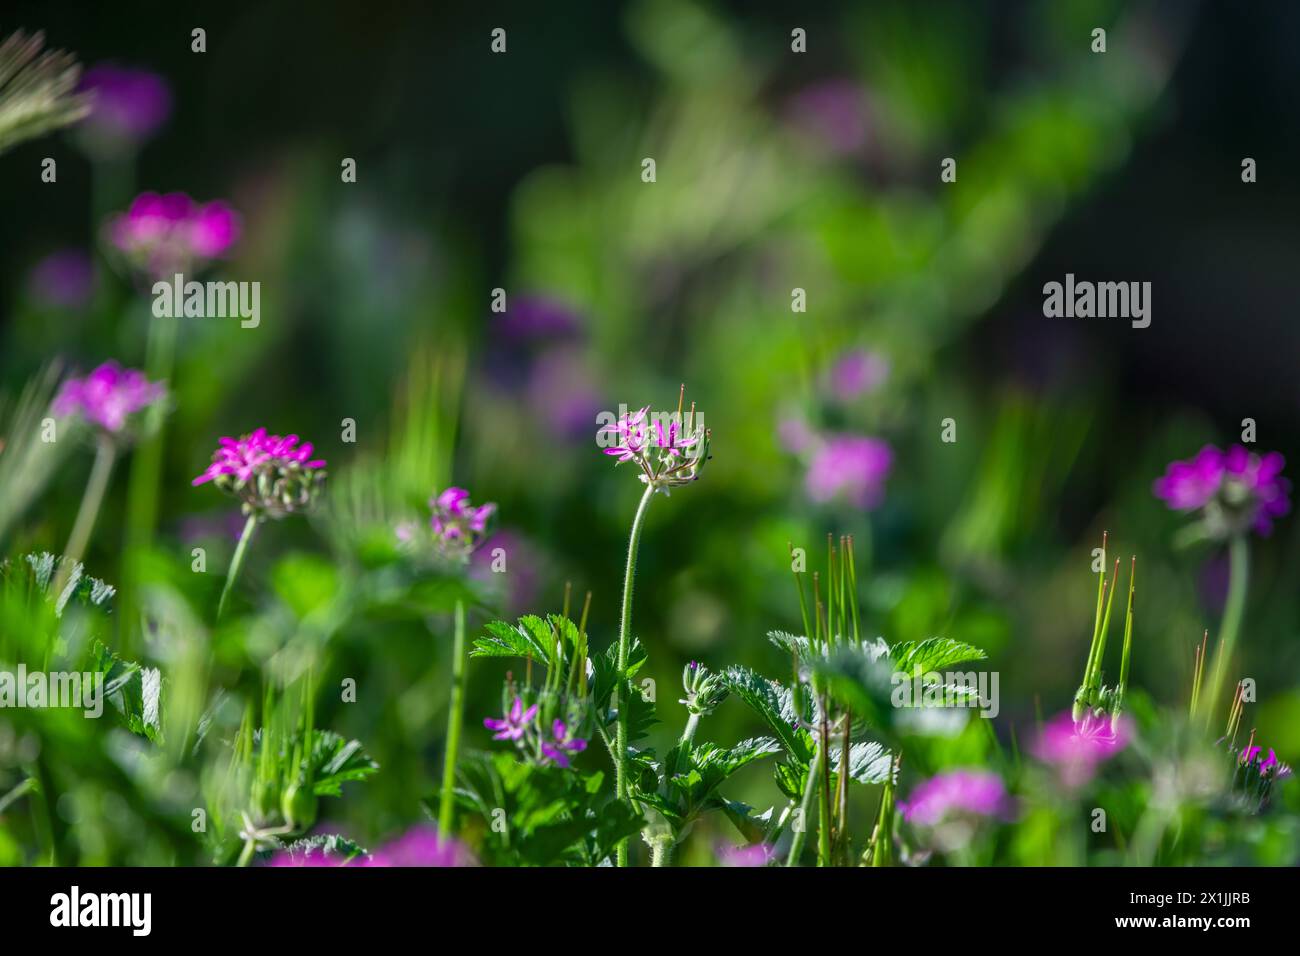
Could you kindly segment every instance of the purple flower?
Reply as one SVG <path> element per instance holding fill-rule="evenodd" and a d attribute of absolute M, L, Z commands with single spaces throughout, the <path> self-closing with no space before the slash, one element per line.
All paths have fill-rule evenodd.
<path fill-rule="evenodd" d="M 555 299 L 541 295 L 523 295 L 515 297 L 498 323 L 498 332 L 502 339 L 511 344 L 526 344 L 548 339 L 567 338 L 581 331 L 582 323 L 577 313 L 566 305 Z"/>
<path fill-rule="evenodd" d="M 272 867 L 336 867 L 351 865 L 364 868 L 375 867 L 463 867 L 474 866 L 476 862 L 467 849 L 455 839 L 440 837 L 436 829 L 429 825 L 416 825 L 402 835 L 382 845 L 368 857 L 362 856 L 349 861 L 334 853 L 328 853 L 318 847 L 305 850 L 286 850 L 276 853 L 265 865 Z"/>
<path fill-rule="evenodd" d="M 653 446 L 663 454 L 673 457 L 680 457 L 683 451 L 695 446 L 699 442 L 699 437 L 684 437 L 680 434 L 679 423 L 671 420 L 666 430 L 662 419 L 654 421 Z"/>
<path fill-rule="evenodd" d="M 465 558 L 481 544 L 486 535 L 487 523 L 496 510 L 496 504 L 490 503 L 475 507 L 469 500 L 469 492 L 453 485 L 429 500 L 432 511 L 430 527 L 441 550 L 448 556 Z"/>
<path fill-rule="evenodd" d="M 720 865 L 726 867 L 743 868 L 765 867 L 774 857 L 774 852 L 772 847 L 766 844 L 758 843 L 753 845 L 737 847 L 723 845 L 717 849 L 717 858 Z"/>
<path fill-rule="evenodd" d="M 936 826 L 953 816 L 1004 817 L 1009 811 L 1010 805 L 1004 784 L 997 774 L 981 770 L 958 769 L 940 773 L 917 786 L 908 802 L 899 801 L 899 807 L 907 821 L 922 826 Z"/>
<path fill-rule="evenodd" d="M 214 452 L 212 462 L 205 471 L 191 482 L 194 487 L 227 475 L 234 476 L 239 482 L 246 482 L 268 467 L 315 469 L 324 468 L 326 460 L 310 458 L 314 447 L 311 443 L 298 444 L 300 438 L 296 435 L 285 436 L 268 435 L 265 428 L 258 429 L 237 439 L 226 437 L 219 438 L 219 448 Z"/>
<path fill-rule="evenodd" d="M 852 402 L 864 394 L 874 391 L 884 383 L 889 373 L 889 364 L 876 353 L 860 349 L 845 352 L 831 367 L 827 376 L 827 385 L 834 398 L 842 403 Z"/>
<path fill-rule="evenodd" d="M 535 718 L 538 708 L 535 704 L 524 710 L 521 697 L 516 696 L 510 710 L 502 719 L 484 718 L 484 727 L 494 731 L 493 740 L 509 740 L 516 741 L 522 738 Z"/>
<path fill-rule="evenodd" d="M 53 403 L 53 413 L 62 416 L 75 414 L 115 435 L 123 431 L 129 416 L 145 408 L 161 398 L 166 393 L 162 384 L 149 382 L 143 373 L 137 370 L 123 368 L 115 362 L 109 360 L 83 378 L 70 378 L 63 383 Z"/>
<path fill-rule="evenodd" d="M 867 145 L 869 128 L 868 102 L 860 85 L 848 79 L 831 79 L 812 85 L 797 93 L 788 102 L 787 113 L 792 123 L 809 134 L 833 154 L 843 156 L 857 153 Z"/>
<path fill-rule="evenodd" d="M 240 216 L 224 201 L 218 200 L 203 204 L 197 203 L 186 194 L 178 192 L 163 195 L 147 191 L 136 198 L 127 212 L 110 217 L 104 228 L 108 241 L 132 266 L 141 269 L 154 278 L 166 278 L 203 266 L 208 261 L 226 253 L 239 238 L 241 231 Z"/>
<path fill-rule="evenodd" d="M 1109 716 L 1096 719 L 1089 716 L 1076 724 L 1071 713 L 1065 711 L 1043 727 L 1032 747 L 1033 756 L 1055 768 L 1063 784 L 1070 789 L 1078 788 L 1092 779 L 1098 766 L 1125 748 L 1132 735 L 1132 723 L 1127 717 L 1122 717 L 1113 732 Z"/>
<path fill-rule="evenodd" d="M 543 754 L 557 765 L 566 769 L 570 767 L 569 754 L 585 751 L 588 742 L 583 739 L 573 737 L 571 731 L 564 722 L 557 719 L 552 724 L 552 740 L 543 739 L 541 746 Z"/>
<path fill-rule="evenodd" d="M 686 390 L 683 384 L 677 413 L 658 413 L 648 418 L 649 405 L 633 413 L 624 412 L 615 424 L 599 429 L 596 436 L 597 445 L 608 455 L 616 457 L 618 463 L 635 462 L 641 472 L 639 479 L 657 491 L 668 494 L 672 488 L 683 486 L 699 479 L 704 465 L 709 460 L 710 430 L 704 427 L 702 414 L 697 417 L 694 402 L 685 416 L 681 412 Z"/>
<path fill-rule="evenodd" d="M 464 867 L 474 865 L 474 860 L 466 848 L 453 838 L 440 836 L 434 827 L 427 825 L 416 825 L 401 836 L 379 847 L 368 860 L 360 864 L 365 867 Z"/>
<path fill-rule="evenodd" d="M 311 443 L 300 444 L 298 435 L 269 435 L 264 427 L 237 439 L 222 437 L 208 467 L 191 482 L 194 487 L 211 481 L 224 491 L 242 499 L 244 513 L 277 518 L 302 510 L 312 504 L 325 478 L 325 460 L 311 457 L 314 447 Z"/>
<path fill-rule="evenodd" d="M 604 448 L 604 454 L 617 456 L 620 463 L 639 457 L 646 448 L 649 440 L 649 430 L 644 420 L 649 410 L 649 406 L 645 406 L 636 413 L 623 415 L 616 424 L 601 429 L 597 435 L 612 435 L 617 444 Z"/>
<path fill-rule="evenodd" d="M 1240 763 L 1246 766 L 1254 765 L 1261 777 L 1272 776 L 1279 779 L 1290 774 L 1291 770 L 1288 765 L 1279 761 L 1273 748 L 1269 748 L 1267 758 L 1261 758 L 1262 747 L 1258 745 L 1251 745 L 1244 750 L 1240 758 Z"/>
<path fill-rule="evenodd" d="M 793 454 L 802 454 L 810 450 L 815 443 L 816 437 L 803 415 L 799 411 L 790 410 L 783 414 L 777 423 L 777 436 L 780 446 L 785 450 Z"/>
<path fill-rule="evenodd" d="M 89 301 L 94 290 L 94 267 L 90 256 L 81 249 L 70 248 L 53 253 L 38 262 L 29 275 L 28 288 L 33 299 L 45 305 L 73 309 L 85 306 Z"/>
<path fill-rule="evenodd" d="M 1289 492 L 1291 483 L 1280 475 L 1286 461 L 1279 452 L 1270 452 L 1261 456 L 1238 444 L 1224 451 L 1208 444 L 1191 460 L 1170 462 L 1164 475 L 1154 483 L 1154 493 L 1172 509 L 1182 511 L 1202 511 L 1205 528 L 1212 537 L 1225 537 L 1251 529 L 1263 535 L 1271 533 L 1274 519 L 1286 514 L 1290 509 Z"/>
<path fill-rule="evenodd" d="M 569 439 L 585 435 L 590 424 L 600 408 L 601 396 L 578 349 L 574 347 L 558 347 L 547 350 L 537 357 L 528 376 L 527 385 L 527 400 L 551 433 L 558 437 Z"/>
<path fill-rule="evenodd" d="M 78 128 L 93 152 L 109 155 L 132 149 L 151 137 L 170 115 L 172 104 L 171 92 L 162 77 L 150 71 L 120 67 L 110 64 L 100 64 L 85 71 L 79 90 L 93 92 L 91 113 Z"/>
<path fill-rule="evenodd" d="M 858 508 L 870 509 L 879 504 L 883 497 L 883 484 L 892 466 L 892 453 L 887 443 L 875 438 L 848 435 L 832 436 L 815 451 L 808 467 L 805 482 L 806 491 L 814 502 L 825 503 L 841 496 Z"/>

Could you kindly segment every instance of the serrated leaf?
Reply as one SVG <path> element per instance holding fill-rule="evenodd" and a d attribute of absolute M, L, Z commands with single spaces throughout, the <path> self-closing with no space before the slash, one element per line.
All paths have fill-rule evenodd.
<path fill-rule="evenodd" d="M 860 783 L 867 784 L 881 784 L 890 777 L 893 765 L 893 756 L 879 743 L 872 741 L 866 741 L 851 744 L 849 750 L 848 772 L 850 777 Z M 842 748 L 830 747 L 831 760 L 830 765 L 833 771 L 838 773 Z"/>
<path fill-rule="evenodd" d="M 745 667 L 733 666 L 721 673 L 721 679 L 728 690 L 753 710 L 764 722 L 785 751 L 800 763 L 807 764 L 811 759 L 812 753 L 807 736 L 795 724 L 797 716 L 794 712 L 793 696 L 789 690 L 778 682 L 770 680 Z"/>
<path fill-rule="evenodd" d="M 896 671 L 907 674 L 939 671 L 946 667 L 962 662 L 987 659 L 987 654 L 981 649 L 965 643 L 946 638 L 934 637 L 919 641 L 906 641 L 893 645 L 888 652 Z"/>
<path fill-rule="evenodd" d="M 363 749 L 359 741 L 347 739 L 331 731 L 315 730 L 312 735 L 310 778 L 313 782 L 313 792 L 319 796 L 340 796 L 343 782 L 363 780 L 377 772 L 379 766 Z"/>

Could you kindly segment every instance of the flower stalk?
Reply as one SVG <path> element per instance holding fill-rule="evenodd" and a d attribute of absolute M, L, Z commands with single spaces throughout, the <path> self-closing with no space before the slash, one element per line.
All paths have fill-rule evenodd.
<path fill-rule="evenodd" d="M 70 536 L 63 552 L 63 561 L 54 588 L 54 593 L 61 593 L 74 567 L 83 557 L 90 538 L 107 489 L 116 458 L 117 450 L 113 440 L 108 434 L 101 434 L 97 442 L 96 455 Z"/>
<path fill-rule="evenodd" d="M 452 681 L 447 728 L 447 738 L 440 798 L 439 817 L 439 832 L 444 835 L 452 834 L 454 825 L 454 784 L 460 737 L 462 732 L 466 670 L 465 613 L 463 601 L 457 600 L 454 612 L 454 627 Z"/>
<path fill-rule="evenodd" d="M 1249 547 L 1244 534 L 1236 534 L 1229 540 L 1229 586 L 1222 619 L 1215 663 L 1211 670 L 1210 681 L 1206 695 L 1204 712 L 1207 725 L 1215 712 L 1229 662 L 1233 656 L 1243 618 L 1249 573 Z"/>
<path fill-rule="evenodd" d="M 616 737 L 616 799 L 632 805 L 628 782 L 628 713 L 621 696 L 630 692 L 626 677 L 630 648 L 630 626 L 636 569 L 640 538 L 647 509 L 656 489 L 654 484 L 647 483 L 634 518 L 630 533 L 620 618 L 618 654 L 617 714 Z M 626 867 L 628 860 L 628 842 L 625 837 L 616 847 L 617 866 Z"/>
<path fill-rule="evenodd" d="M 217 609 L 217 621 L 221 619 L 234 584 L 240 573 L 246 558 L 248 548 L 255 533 L 258 523 L 258 516 L 253 514 L 248 516 L 246 520 L 231 560 Z"/>

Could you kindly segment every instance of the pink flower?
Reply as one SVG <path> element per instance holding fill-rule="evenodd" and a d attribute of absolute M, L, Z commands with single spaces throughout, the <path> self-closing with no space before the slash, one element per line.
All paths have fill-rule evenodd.
<path fill-rule="evenodd" d="M 268 467 L 313 469 L 324 468 L 326 460 L 310 458 L 314 447 L 311 443 L 298 444 L 299 438 L 296 434 L 287 436 L 268 435 L 264 427 L 235 440 L 229 437 L 219 438 L 219 446 L 208 468 L 191 482 L 194 487 L 226 475 L 231 475 L 241 482 L 246 482 Z"/>
<path fill-rule="evenodd" d="M 198 258 L 211 259 L 223 255 L 237 240 L 240 234 L 240 222 L 238 214 L 224 201 L 216 200 L 205 205 L 197 207 L 189 219 L 189 247 Z"/>
<path fill-rule="evenodd" d="M 1064 712 L 1043 727 L 1032 748 L 1034 756 L 1055 768 L 1063 784 L 1070 789 L 1078 788 L 1092 779 L 1098 766 L 1125 748 L 1132 736 L 1132 724 L 1128 718 L 1122 716 L 1114 732 L 1111 731 L 1109 716 L 1097 719 L 1086 715 L 1077 725 L 1070 712 Z"/>
<path fill-rule="evenodd" d="M 615 424 L 600 429 L 597 434 L 597 444 L 606 454 L 617 457 L 617 463 L 634 462 L 640 470 L 639 480 L 648 485 L 655 491 L 670 494 L 671 490 L 698 480 L 709 457 L 711 434 L 704 426 L 702 414 L 697 418 L 694 402 L 686 415 L 682 413 L 686 390 L 683 384 L 679 398 L 678 411 L 670 414 L 658 413 L 648 420 L 649 405 L 632 414 L 624 413 Z"/>
<path fill-rule="evenodd" d="M 360 864 L 365 867 L 462 867 L 473 866 L 475 861 L 467 849 L 453 838 L 440 836 L 434 827 L 427 825 L 416 825 L 401 836 L 379 847 L 370 858 Z"/>
<path fill-rule="evenodd" d="M 1279 761 L 1273 748 L 1269 748 L 1267 758 L 1260 758 L 1262 747 L 1258 745 L 1252 745 L 1245 749 L 1240 758 L 1240 763 L 1246 766 L 1255 765 L 1261 777 L 1274 776 L 1279 779 L 1290 774 L 1291 770 L 1288 765 Z"/>
<path fill-rule="evenodd" d="M 940 773 L 917 786 L 908 802 L 899 801 L 899 808 L 907 821 L 922 826 L 934 826 L 955 815 L 982 817 L 1003 817 L 1009 812 L 1010 804 L 1003 782 L 997 774 L 981 770 L 958 769 Z"/>
<path fill-rule="evenodd" d="M 827 378 L 827 384 L 832 395 L 841 403 L 848 403 L 880 387 L 888 377 L 889 365 L 879 354 L 862 349 L 855 349 L 843 353 L 830 369 Z"/>
<path fill-rule="evenodd" d="M 455 557 L 466 557 L 481 544 L 486 535 L 488 521 L 496 511 L 496 504 L 490 503 L 475 507 L 470 501 L 468 490 L 453 486 L 430 499 L 429 504 L 432 511 L 430 526 L 439 546 L 445 554 Z"/>
<path fill-rule="evenodd" d="M 737 847 L 729 846 L 720 846 L 717 852 L 717 858 L 720 865 L 725 867 L 740 868 L 752 868 L 766 866 L 774 857 L 774 852 L 772 847 L 766 844 L 758 843 L 753 845 Z"/>
<path fill-rule="evenodd" d="M 1286 461 L 1280 453 L 1255 454 L 1238 444 L 1225 451 L 1207 444 L 1192 460 L 1170 462 L 1163 476 L 1154 483 L 1154 493 L 1172 509 L 1182 511 L 1204 510 L 1207 527 L 1217 538 L 1251 529 L 1263 535 L 1271 533 L 1274 519 L 1286 514 L 1290 509 L 1289 492 L 1291 483 L 1280 475 Z"/>
<path fill-rule="evenodd" d="M 453 838 L 442 838 L 434 827 L 427 825 L 416 825 L 401 836 L 382 845 L 369 856 L 354 859 L 351 864 L 360 867 L 464 867 L 475 865 L 475 860 L 464 846 Z M 349 865 L 337 855 L 329 854 L 318 848 L 303 851 L 283 851 L 276 854 L 265 864 L 271 867 L 333 867 Z"/>
<path fill-rule="evenodd" d="M 298 435 L 269 435 L 264 427 L 237 439 L 222 437 L 208 467 L 191 482 L 194 487 L 211 481 L 224 491 L 241 499 L 245 513 L 278 519 L 307 508 L 313 503 L 324 481 L 326 460 L 312 457 L 314 446 L 310 443 L 299 444 Z"/>
<path fill-rule="evenodd" d="M 207 261 L 225 254 L 239 238 L 241 230 L 239 217 L 228 204 L 220 200 L 200 205 L 186 194 L 178 192 L 162 195 L 147 191 L 136 198 L 126 213 L 112 216 L 106 224 L 105 232 L 109 242 L 132 265 L 143 270 L 153 278 L 166 278 L 203 266 Z"/>
<path fill-rule="evenodd" d="M 617 444 L 604 448 L 604 454 L 617 456 L 620 463 L 639 457 L 648 444 L 648 430 L 644 420 L 649 410 L 649 406 L 645 406 L 636 413 L 623 415 L 617 424 L 602 428 L 597 435 L 612 435 Z"/>
<path fill-rule="evenodd" d="M 586 740 L 574 737 L 570 728 L 563 722 L 557 719 L 552 724 L 552 740 L 543 739 L 541 746 L 543 754 L 557 765 L 566 769 L 570 767 L 569 755 L 584 751 L 588 744 Z"/>
<path fill-rule="evenodd" d="M 493 740 L 519 740 L 524 736 L 536 715 L 538 708 L 535 704 L 524 710 L 521 697 L 516 696 L 510 710 L 502 719 L 484 718 L 484 727 L 494 731 Z"/>
<path fill-rule="evenodd" d="M 141 371 L 123 368 L 115 362 L 109 360 L 83 378 L 71 378 L 64 382 L 53 403 L 53 411 L 60 416 L 75 414 L 113 434 L 118 434 L 125 428 L 129 416 L 145 408 L 161 398 L 166 393 L 162 384 L 149 382 Z"/>
<path fill-rule="evenodd" d="M 806 473 L 805 484 L 808 495 L 814 502 L 823 503 L 842 497 L 858 508 L 868 509 L 877 506 L 883 498 L 883 484 L 892 466 L 892 453 L 887 443 L 875 438 L 847 435 L 833 436 L 815 451 Z"/>

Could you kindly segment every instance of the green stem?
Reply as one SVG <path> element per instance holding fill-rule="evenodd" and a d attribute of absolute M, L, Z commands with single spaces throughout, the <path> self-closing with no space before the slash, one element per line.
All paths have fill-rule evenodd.
<path fill-rule="evenodd" d="M 648 482 L 640 502 L 630 532 L 620 620 L 616 696 L 628 692 L 626 673 L 630 649 L 630 627 L 635 574 L 641 531 L 648 506 L 656 487 Z M 617 706 L 616 753 L 616 798 L 632 806 L 628 783 L 628 713 L 623 701 L 618 699 Z M 616 845 L 616 861 L 618 866 L 625 867 L 628 863 L 628 841 L 626 837 Z"/>
<path fill-rule="evenodd" d="M 797 866 L 806 836 L 813 796 L 819 786 L 822 773 L 822 764 L 825 758 L 823 750 L 819 746 L 808 769 L 808 775 L 798 812 L 800 829 L 794 831 L 786 864 L 787 868 Z"/>
<path fill-rule="evenodd" d="M 822 701 L 823 715 L 820 734 L 821 741 L 820 751 L 827 755 L 822 762 L 823 781 L 819 793 L 819 813 L 817 866 L 826 867 L 831 865 L 830 853 L 831 813 L 831 791 L 827 725 L 824 717 L 826 704 L 824 697 Z"/>
<path fill-rule="evenodd" d="M 130 654 L 139 604 L 138 593 L 140 583 L 136 569 L 142 551 L 151 545 L 157 521 L 160 486 L 163 467 L 164 434 L 166 411 L 163 402 L 156 402 L 146 412 L 145 438 L 136 447 L 132 456 L 127 491 L 124 550 L 125 561 L 119 641 L 125 654 Z M 151 316 L 149 320 L 145 370 L 149 380 L 170 383 L 174 373 L 178 318 Z"/>
<path fill-rule="evenodd" d="M 63 552 L 63 561 L 55 586 L 55 595 L 60 593 L 74 565 L 84 557 L 109 481 L 116 457 L 116 445 L 109 435 L 101 435 L 98 442 L 96 455 L 73 528 Z"/>
<path fill-rule="evenodd" d="M 466 675 L 465 612 L 463 602 L 459 600 L 455 604 L 452 680 L 439 814 L 439 830 L 444 836 L 452 834 L 454 825 L 454 786 L 458 747 L 462 728 Z"/>
<path fill-rule="evenodd" d="M 697 729 L 700 718 L 700 714 L 690 713 L 681 738 L 681 742 L 687 744 L 691 744 Z"/>
<path fill-rule="evenodd" d="M 36 781 L 34 777 L 27 777 L 7 794 L 0 798 L 0 814 L 7 810 L 9 806 L 29 792 L 36 789 Z"/>
<path fill-rule="evenodd" d="M 1249 576 L 1249 548 L 1245 535 L 1239 533 L 1231 539 L 1229 545 L 1229 586 L 1221 625 L 1219 645 L 1216 654 L 1216 661 L 1212 671 L 1208 697 L 1203 698 L 1205 704 L 1204 713 L 1207 724 L 1213 719 L 1227 668 L 1234 652 L 1243 616 Z"/>
<path fill-rule="evenodd" d="M 257 526 L 258 520 L 256 515 L 249 515 L 246 521 L 231 561 L 217 610 L 217 621 L 221 618 L 234 584 L 238 577 L 246 557 L 247 549 L 253 537 Z"/>
<path fill-rule="evenodd" d="M 652 845 L 652 854 L 651 867 L 664 867 L 670 865 L 672 857 L 673 845 L 671 837 L 666 837 L 655 840 Z"/>
<path fill-rule="evenodd" d="M 255 843 L 251 840 L 246 840 L 240 854 L 237 863 L 237 867 L 246 867 L 251 861 L 255 851 Z"/>

